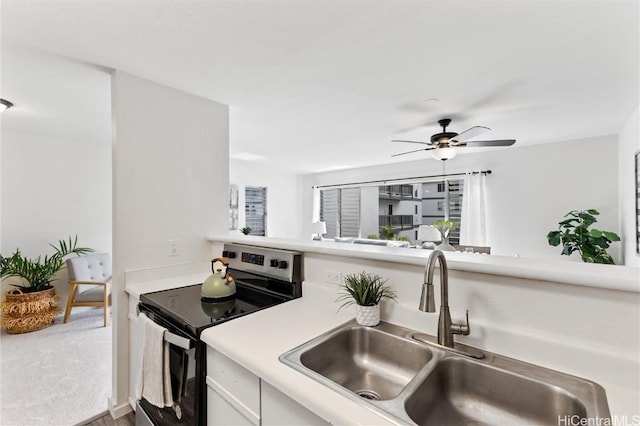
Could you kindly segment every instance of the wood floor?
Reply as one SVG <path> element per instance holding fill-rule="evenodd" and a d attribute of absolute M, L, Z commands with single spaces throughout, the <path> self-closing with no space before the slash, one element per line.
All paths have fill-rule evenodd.
<path fill-rule="evenodd" d="M 83 424 L 86 426 L 135 426 L 135 412 L 131 412 L 126 415 L 115 420 L 111 416 L 108 412 L 103 416 L 96 419 L 88 423 Z"/>

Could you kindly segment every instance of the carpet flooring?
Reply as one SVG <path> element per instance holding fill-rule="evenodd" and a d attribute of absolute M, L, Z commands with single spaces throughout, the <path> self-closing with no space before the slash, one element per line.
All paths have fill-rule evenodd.
<path fill-rule="evenodd" d="M 102 327 L 104 312 L 100 309 L 86 309 L 73 310 L 69 322 L 63 325 L 62 316 L 57 317 L 53 326 L 34 332 L 14 335 L 8 334 L 3 330 L 0 336 L 0 426 L 76 425 L 107 411 L 107 399 L 111 392 L 111 337 L 112 327 Z"/>

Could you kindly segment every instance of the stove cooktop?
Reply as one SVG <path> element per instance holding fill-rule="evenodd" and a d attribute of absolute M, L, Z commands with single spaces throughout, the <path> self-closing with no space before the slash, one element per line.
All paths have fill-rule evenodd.
<path fill-rule="evenodd" d="M 237 290 L 235 297 L 228 298 L 217 302 L 208 302 L 203 300 L 200 294 L 201 284 L 196 284 L 184 287 L 140 295 L 140 303 L 172 323 L 179 328 L 196 337 L 206 328 L 284 302 L 290 299 L 261 291 L 236 281 Z"/>

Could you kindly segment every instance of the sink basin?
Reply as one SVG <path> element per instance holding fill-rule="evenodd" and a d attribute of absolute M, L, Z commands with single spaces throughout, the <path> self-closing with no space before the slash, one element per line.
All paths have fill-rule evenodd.
<path fill-rule="evenodd" d="M 433 356 L 427 346 L 374 328 L 366 327 L 354 327 L 343 330 L 300 354 L 300 363 L 305 367 L 364 398 L 375 400 L 385 400 L 395 398 Z"/>
<path fill-rule="evenodd" d="M 461 358 L 445 358 L 437 364 L 426 378 L 406 400 L 405 409 L 410 418 L 419 425 L 435 424 L 460 425 L 487 425 L 504 424 L 535 425 L 558 424 L 558 418 L 587 417 L 586 407 L 574 395 L 557 386 L 487 365 Z"/>
<path fill-rule="evenodd" d="M 438 425 L 541 425 L 558 424 L 563 418 L 568 422 L 580 422 L 595 418 L 608 419 L 610 415 L 604 388 L 591 381 L 486 351 L 482 359 L 476 359 L 463 355 L 478 350 L 462 344 L 453 349 L 437 345 L 435 337 L 384 322 L 374 327 L 359 326 L 352 320 L 281 355 L 281 361 L 311 378 L 378 413 L 385 418 L 399 424 Z"/>

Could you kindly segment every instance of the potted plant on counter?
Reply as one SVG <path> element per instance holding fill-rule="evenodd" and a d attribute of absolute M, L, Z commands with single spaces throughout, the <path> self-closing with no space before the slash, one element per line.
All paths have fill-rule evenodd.
<path fill-rule="evenodd" d="M 445 251 L 455 251 L 455 248 L 449 244 L 449 237 L 451 233 L 458 227 L 458 223 L 447 219 L 443 220 L 436 220 L 433 225 L 440 233 L 442 238 L 441 240 L 441 244 L 436 247 L 438 250 Z"/>
<path fill-rule="evenodd" d="M 249 235 L 252 230 L 252 228 L 246 226 L 240 229 L 241 233 L 245 235 Z"/>
<path fill-rule="evenodd" d="M 376 326 L 380 321 L 380 308 L 379 304 L 382 299 L 386 299 L 396 301 L 397 296 L 390 286 L 386 284 L 387 280 L 383 280 L 378 274 L 371 274 L 364 271 L 360 273 L 347 274 L 341 287 L 341 294 L 337 300 L 339 302 L 344 302 L 338 309 L 354 304 L 356 305 L 356 320 L 360 325 L 369 326 Z"/>
<path fill-rule="evenodd" d="M 567 218 L 559 222 L 559 230 L 548 232 L 547 237 L 549 245 L 556 246 L 562 244 L 562 250 L 561 255 L 570 255 L 574 252 L 578 252 L 585 263 L 616 264 L 607 251 L 611 243 L 616 241 L 620 241 L 620 237 L 616 233 L 594 229 L 588 229 L 591 225 L 597 222 L 596 216 L 600 214 L 595 208 L 582 211 L 572 210 L 563 217 Z"/>
<path fill-rule="evenodd" d="M 1 313 L 0 326 L 6 329 L 8 333 L 13 334 L 24 333 L 38 330 L 52 324 L 56 315 L 62 310 L 56 305 L 60 297 L 55 294 L 55 288 L 51 283 L 55 274 L 65 266 L 65 257 L 71 254 L 81 255 L 94 250 L 77 246 L 77 235 L 73 240 L 70 236 L 68 241 L 60 240 L 58 246 L 50 245 L 56 251 L 51 255 L 39 256 L 32 259 L 23 256 L 18 248 L 10 257 L 0 256 L 0 278 L 17 277 L 17 282 L 9 284 L 17 288 L 6 293 L 6 299 L 0 306 Z"/>

